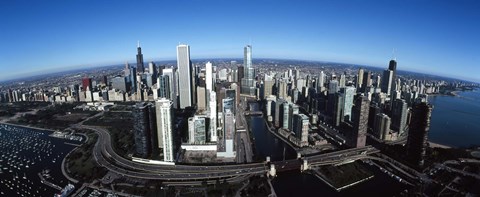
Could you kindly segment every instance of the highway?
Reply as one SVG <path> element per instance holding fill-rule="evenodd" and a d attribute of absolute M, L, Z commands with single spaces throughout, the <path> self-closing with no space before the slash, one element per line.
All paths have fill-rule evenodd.
<path fill-rule="evenodd" d="M 122 157 L 113 150 L 109 131 L 102 127 L 88 126 L 80 124 L 76 124 L 71 127 L 73 128 L 88 129 L 93 131 L 98 135 L 98 139 L 94 146 L 93 155 L 98 164 L 111 171 L 125 177 L 155 180 L 162 180 L 165 184 L 178 185 L 197 185 L 205 183 L 212 183 L 219 179 L 226 180 L 230 182 L 241 182 L 251 176 L 258 175 L 264 175 L 268 173 L 270 169 L 270 164 L 274 164 L 277 171 L 299 170 L 303 161 L 307 161 L 309 166 L 315 167 L 315 166 L 339 164 L 353 160 L 364 159 L 381 159 L 389 162 L 387 158 L 382 158 L 372 157 L 368 155 L 379 153 L 380 151 L 370 146 L 348 149 L 328 153 L 304 156 L 299 159 L 294 159 L 282 161 L 276 161 L 269 163 L 264 162 L 243 164 L 223 165 L 212 165 L 208 166 L 202 165 L 165 165 L 138 163 Z M 413 176 L 418 176 L 418 174 L 413 174 Z"/>

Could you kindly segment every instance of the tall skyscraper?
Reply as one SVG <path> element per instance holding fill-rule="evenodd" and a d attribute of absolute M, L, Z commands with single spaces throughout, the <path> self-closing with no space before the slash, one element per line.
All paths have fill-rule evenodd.
<path fill-rule="evenodd" d="M 173 105 L 172 103 L 173 108 L 177 108 L 178 104 L 177 93 L 178 95 L 177 87 L 178 83 L 177 79 L 177 73 L 175 68 L 166 68 L 162 70 L 162 76 L 166 77 L 167 75 L 168 77 L 168 82 L 169 80 L 168 87 L 170 95 L 171 96 L 165 97 L 167 98 L 173 102 Z"/>
<path fill-rule="evenodd" d="M 340 126 L 341 122 L 344 122 L 344 116 L 345 98 L 345 94 L 341 93 L 335 93 L 334 95 L 333 112 L 332 118 L 333 122 L 333 125 L 338 126 L 336 127 Z"/>
<path fill-rule="evenodd" d="M 143 103 L 137 103 L 134 108 L 133 113 L 133 118 L 134 122 L 133 129 L 135 142 L 135 146 L 136 154 L 143 158 L 149 158 L 152 152 L 153 144 L 157 144 L 156 139 L 151 137 L 156 135 L 154 134 L 155 130 L 155 123 L 156 123 L 153 106 L 149 104 L 141 102 Z"/>
<path fill-rule="evenodd" d="M 368 127 L 369 108 L 369 104 L 370 102 L 367 97 L 363 96 L 360 97 L 355 100 L 354 115 L 354 124 L 353 131 L 348 139 L 349 139 L 349 145 L 352 147 L 364 147 L 366 142 L 366 135 Z"/>
<path fill-rule="evenodd" d="M 383 113 L 378 113 L 375 117 L 373 132 L 376 138 L 383 140 L 385 140 L 388 133 L 390 129 L 390 126 L 391 120 L 389 116 Z"/>
<path fill-rule="evenodd" d="M 158 71 L 157 67 L 154 62 L 149 62 L 149 73 L 151 76 L 152 81 L 153 81 L 155 84 L 158 76 Z"/>
<path fill-rule="evenodd" d="M 356 82 L 357 88 L 357 89 L 361 89 L 363 87 L 362 83 L 363 85 L 363 81 L 364 71 L 361 67 L 358 72 L 357 79 L 357 84 Z"/>
<path fill-rule="evenodd" d="M 137 47 L 137 53 L 136 57 L 137 63 L 137 71 L 141 73 L 145 72 L 144 65 L 143 56 L 140 45 L 140 42 L 138 42 Z"/>
<path fill-rule="evenodd" d="M 301 146 L 309 145 L 308 144 L 308 139 L 309 121 L 309 117 L 304 114 L 295 114 L 292 118 L 293 120 L 292 127 L 296 137 L 300 140 Z"/>
<path fill-rule="evenodd" d="M 207 92 L 212 91 L 213 89 L 213 75 L 212 77 L 213 71 L 213 67 L 211 62 L 207 62 L 206 64 L 205 79 L 206 88 Z"/>
<path fill-rule="evenodd" d="M 251 95 L 255 95 L 255 71 L 252 65 L 252 49 L 251 45 L 248 45 L 244 47 L 244 66 L 243 64 L 244 70 L 244 78 L 243 78 L 241 83 L 242 89 L 242 93 L 245 94 Z"/>
<path fill-rule="evenodd" d="M 425 102 L 421 102 L 413 106 L 412 120 L 409 127 L 409 132 L 406 146 L 407 152 L 407 156 L 410 162 L 417 167 L 422 167 L 424 163 L 424 158 L 426 153 L 426 149 L 428 145 L 428 133 L 430 125 L 430 121 L 432 109 L 432 106 Z"/>
<path fill-rule="evenodd" d="M 343 115 L 345 120 L 351 121 L 352 119 L 352 109 L 354 100 L 354 96 L 356 92 L 356 91 L 355 87 L 351 86 L 347 86 L 346 88 L 342 88 L 341 91 L 344 95 L 344 104 L 343 108 L 344 112 Z"/>
<path fill-rule="evenodd" d="M 393 101 L 392 112 L 392 121 L 391 128 L 395 131 L 399 132 L 399 134 L 405 133 L 405 129 L 406 125 L 408 108 L 407 103 L 404 99 L 395 99 L 395 101 Z"/>
<path fill-rule="evenodd" d="M 381 87 L 381 91 L 387 94 L 388 95 L 390 95 L 392 91 L 392 83 L 394 83 L 393 78 L 393 71 L 388 69 L 386 70 L 384 70 L 383 75 L 382 83 Z"/>
<path fill-rule="evenodd" d="M 293 121 L 294 115 L 299 114 L 299 106 L 293 103 L 290 103 L 289 105 L 289 109 L 288 113 L 289 113 L 288 123 L 288 127 L 289 131 L 293 131 Z"/>
<path fill-rule="evenodd" d="M 171 86 L 170 81 L 171 83 L 170 76 L 171 75 L 165 74 L 158 77 L 157 88 L 158 86 L 158 97 L 163 98 L 165 98 L 172 101 Z"/>
<path fill-rule="evenodd" d="M 389 63 L 389 67 L 388 69 L 392 71 L 393 71 L 392 80 L 393 81 L 395 82 L 396 78 L 396 73 L 397 63 L 395 59 L 392 59 Z"/>
<path fill-rule="evenodd" d="M 163 149 L 164 162 L 165 161 L 171 162 L 175 161 L 175 147 L 174 143 L 173 118 L 172 101 L 163 98 L 158 100 L 155 102 L 156 114 L 157 127 L 158 147 Z"/>
<path fill-rule="evenodd" d="M 190 47 L 187 45 L 177 45 L 177 64 L 179 79 L 178 78 L 179 88 L 179 92 L 180 108 L 183 109 L 193 105 L 193 98 L 192 93 L 193 95 L 192 78 L 192 67 L 190 59 Z"/>
<path fill-rule="evenodd" d="M 217 136 L 217 106 L 216 93 L 215 91 L 211 91 L 209 95 L 209 102 L 208 113 L 210 117 L 210 126 L 209 130 L 210 136 L 210 141 L 214 142 L 217 141 L 218 137 Z"/>
<path fill-rule="evenodd" d="M 125 64 L 124 72 L 124 76 L 126 77 L 130 75 L 130 69 L 131 67 L 128 63 L 127 61 Z"/>
<path fill-rule="evenodd" d="M 223 119 L 224 117 L 223 124 L 224 128 L 223 129 L 224 133 L 224 137 L 226 153 L 225 156 L 228 157 L 233 157 L 235 156 L 234 145 L 235 125 L 235 117 L 231 110 L 230 109 L 226 109 L 226 110 L 223 114 Z"/>
<path fill-rule="evenodd" d="M 317 92 L 321 92 L 323 90 L 325 81 L 325 75 L 323 71 L 321 71 L 317 79 L 316 86 Z M 308 85 L 308 82 L 307 83 Z"/>

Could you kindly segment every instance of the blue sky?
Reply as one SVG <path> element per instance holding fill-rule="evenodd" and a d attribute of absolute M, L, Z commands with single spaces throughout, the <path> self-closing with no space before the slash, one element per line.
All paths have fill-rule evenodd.
<path fill-rule="evenodd" d="M 252 41 L 254 58 L 280 58 L 331 61 L 386 67 L 395 47 L 398 69 L 416 71 L 471 80 L 480 82 L 480 2 L 472 0 L 446 1 L 409 1 L 368 1 L 364 0 L 342 1 L 276 1 L 270 0 L 248 1 L 141 1 L 122 1 L 60 0 L 56 1 L 0 1 L 0 81 L 18 77 L 60 70 L 135 61 L 137 39 L 141 42 L 145 60 L 175 60 L 177 43 L 190 44 L 192 58 L 220 58 L 225 57 L 242 58 L 243 46 Z"/>

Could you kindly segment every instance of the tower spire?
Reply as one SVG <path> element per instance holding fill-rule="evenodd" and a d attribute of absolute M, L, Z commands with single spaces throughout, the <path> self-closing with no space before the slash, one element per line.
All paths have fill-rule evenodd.
<path fill-rule="evenodd" d="M 392 60 L 395 60 L 396 62 L 395 52 L 395 48 L 393 48 L 392 51 Z"/>
<path fill-rule="evenodd" d="M 140 48 L 140 43 L 138 39 L 137 44 L 137 48 Z"/>

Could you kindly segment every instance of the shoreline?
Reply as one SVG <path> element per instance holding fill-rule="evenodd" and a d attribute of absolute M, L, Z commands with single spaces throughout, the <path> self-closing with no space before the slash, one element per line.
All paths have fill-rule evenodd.
<path fill-rule="evenodd" d="M 428 141 L 430 147 L 433 148 L 440 148 L 447 149 L 456 148 L 454 147 L 442 144 L 437 143 L 430 141 Z"/>
<path fill-rule="evenodd" d="M 47 131 L 51 132 L 55 132 L 57 130 L 55 130 L 44 128 L 37 127 L 26 125 L 17 124 L 4 122 L 0 122 L 0 124 L 4 124 L 7 125 L 20 127 L 32 129 Z"/>

